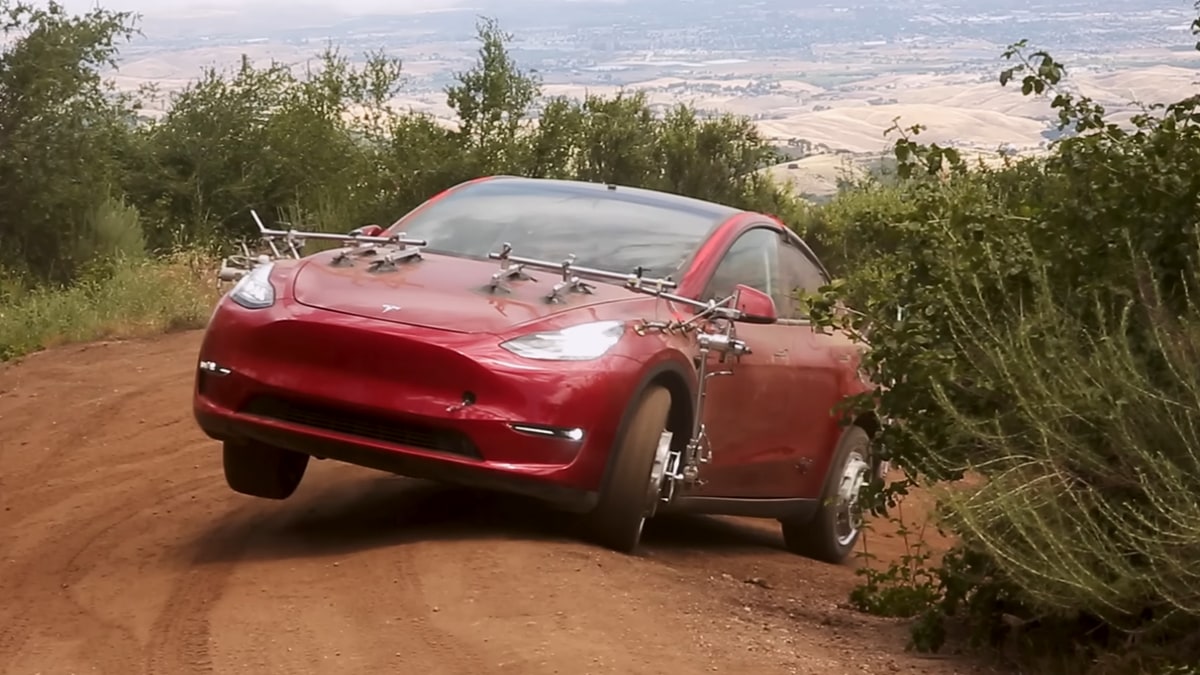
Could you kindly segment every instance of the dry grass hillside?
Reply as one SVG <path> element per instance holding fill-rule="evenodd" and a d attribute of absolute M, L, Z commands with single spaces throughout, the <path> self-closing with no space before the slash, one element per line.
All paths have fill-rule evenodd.
<path fill-rule="evenodd" d="M 1046 101 L 1020 95 L 1019 87 L 1001 87 L 997 81 L 999 47 L 982 43 L 939 47 L 825 47 L 812 61 L 782 60 L 695 63 L 687 66 L 650 60 L 613 62 L 623 84 L 578 84 L 576 76 L 550 75 L 542 88 L 547 96 L 583 97 L 588 94 L 610 96 L 624 90 L 645 92 L 651 103 L 664 107 L 683 102 L 711 112 L 728 112 L 753 117 L 765 135 L 781 142 L 805 142 L 821 154 L 767 169 L 779 179 L 793 182 L 798 193 L 820 197 L 836 192 L 839 178 L 859 175 L 885 152 L 891 140 L 883 133 L 898 119 L 902 125 L 924 124 L 923 141 L 953 145 L 994 162 L 1001 147 L 1027 154 L 1045 147 L 1052 116 Z M 1070 54 L 1069 87 L 1106 105 L 1115 121 L 1124 121 L 1140 110 L 1138 102 L 1173 101 L 1200 81 L 1200 64 L 1193 54 L 1156 50 L 1151 54 L 1125 53 L 1091 57 Z M 129 91 L 152 81 L 163 94 L 178 90 L 208 66 L 231 67 L 243 55 L 261 66 L 271 61 L 312 66 L 322 45 L 260 41 L 238 45 L 137 53 L 131 50 L 115 79 L 118 86 Z M 396 51 L 411 84 L 393 105 L 434 115 L 450 126 L 454 123 L 441 88 L 428 85 L 432 78 L 470 66 L 472 44 L 440 42 Z M 996 57 L 995 66 L 978 72 L 947 72 L 946 64 L 958 58 Z M 1152 55 L 1159 65 L 1123 67 L 1119 64 L 1149 60 Z"/>

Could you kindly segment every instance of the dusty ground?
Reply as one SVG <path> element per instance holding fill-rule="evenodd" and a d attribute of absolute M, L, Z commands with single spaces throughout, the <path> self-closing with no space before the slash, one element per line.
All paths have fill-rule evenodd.
<path fill-rule="evenodd" d="M 191 419 L 189 397 L 197 334 L 188 332 L 150 341 L 73 346 L 31 356 L 19 364 L 0 366 L 0 673 L 56 673 L 303 673 L 538 674 L 561 673 L 964 673 L 985 671 L 961 660 L 923 658 L 903 653 L 904 627 L 838 607 L 856 580 L 851 568 L 822 565 L 785 553 L 773 523 L 695 518 L 651 523 L 644 556 L 626 557 L 570 539 L 571 521 L 528 502 L 431 486 L 331 462 L 314 463 L 296 496 L 282 503 L 260 501 L 234 494 L 223 483 L 217 444 L 202 436 Z M 897 555 L 896 538 L 872 537 L 874 553 Z"/>

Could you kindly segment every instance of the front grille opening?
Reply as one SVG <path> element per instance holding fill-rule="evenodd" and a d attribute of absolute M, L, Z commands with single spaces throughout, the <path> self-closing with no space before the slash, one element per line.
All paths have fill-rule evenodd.
<path fill-rule="evenodd" d="M 260 396 L 252 399 L 241 409 L 242 413 L 397 445 L 450 453 L 482 460 L 476 445 L 465 435 L 460 432 L 386 416 L 376 415 L 336 407 L 269 396 Z"/>

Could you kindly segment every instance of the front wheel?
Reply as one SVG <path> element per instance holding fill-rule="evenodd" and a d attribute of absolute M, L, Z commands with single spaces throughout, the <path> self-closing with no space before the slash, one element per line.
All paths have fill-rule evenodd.
<path fill-rule="evenodd" d="M 593 539 L 606 547 L 625 553 L 632 553 L 638 546 L 644 525 L 661 491 L 671 436 L 666 430 L 671 403 L 671 395 L 666 388 L 654 385 L 642 393 L 626 428 L 612 448 L 613 455 L 606 485 L 602 487 L 598 505 L 588 516 L 588 526 Z"/>
<path fill-rule="evenodd" d="M 260 498 L 280 500 L 290 497 L 303 479 L 309 459 L 309 455 L 258 443 L 226 441 L 223 445 L 223 466 L 227 484 L 236 492 Z"/>
<path fill-rule="evenodd" d="M 788 519 L 781 522 L 786 547 L 794 553 L 832 564 L 841 564 L 849 555 L 860 537 L 863 523 L 860 489 L 871 479 L 870 448 L 870 436 L 862 427 L 852 426 L 844 434 L 834 454 L 821 496 L 821 502 L 815 515 L 809 520 Z"/>

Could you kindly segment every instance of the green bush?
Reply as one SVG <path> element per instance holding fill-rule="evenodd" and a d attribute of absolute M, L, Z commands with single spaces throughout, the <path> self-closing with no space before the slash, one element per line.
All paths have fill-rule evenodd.
<path fill-rule="evenodd" d="M 1149 295 L 1130 301 L 1108 317 L 1109 308 L 1084 293 L 1069 301 L 1043 286 L 1020 311 L 1008 309 L 1004 323 L 983 312 L 971 294 L 977 283 L 960 285 L 965 297 L 951 304 L 950 322 L 961 337 L 961 349 L 974 357 L 970 375 L 977 390 L 1004 393 L 1007 405 L 985 413 L 966 411 L 961 393 L 945 386 L 936 388 L 938 409 L 976 456 L 965 465 L 987 479 L 972 491 L 945 490 L 946 524 L 962 535 L 973 553 L 985 557 L 992 580 L 1008 590 L 1004 611 L 1055 633 L 1053 639 L 1082 637 L 1081 628 L 1105 628 L 1101 646 L 1117 649 L 1168 642 L 1186 650 L 1175 656 L 1200 657 L 1192 641 L 1200 627 L 1200 587 L 1196 583 L 1200 542 L 1200 434 L 1200 308 L 1190 302 L 1179 314 L 1165 312 L 1147 273 Z M 996 629 L 994 607 L 981 607 L 988 630 Z M 970 592 L 951 596 L 952 603 L 972 598 Z M 1098 316 L 1106 327 L 1096 328 L 1091 319 Z M 1079 306 L 1090 306 L 1085 320 Z"/>
<path fill-rule="evenodd" d="M 0 306 L 0 362 L 58 344 L 108 338 L 135 337 L 204 326 L 220 293 L 214 278 L 215 260 L 194 252 L 184 252 L 153 259 L 110 258 L 104 265 L 91 268 L 76 281 L 63 287 L 47 286 L 13 292 Z"/>
<path fill-rule="evenodd" d="M 125 178 L 124 161 L 133 147 L 133 134 L 128 122 L 133 104 L 125 97 L 116 95 L 100 76 L 101 69 L 114 63 L 117 43 L 132 33 L 129 15 L 98 10 L 74 17 L 53 1 L 46 8 L 0 0 L 0 81 L 0 215 L 0 265 L 50 281 L 67 281 L 95 254 L 82 244 L 91 236 L 87 229 L 101 204 L 120 191 Z"/>
<path fill-rule="evenodd" d="M 994 169 L 968 167 L 952 150 L 917 143 L 920 126 L 895 129 L 899 183 L 861 186 L 807 215 L 805 227 L 845 269 L 844 279 L 812 302 L 822 324 L 871 338 L 868 366 L 888 387 L 877 392 L 881 411 L 894 421 L 879 435 L 883 450 L 909 474 L 898 490 L 913 482 L 940 485 L 942 523 L 961 540 L 938 571 L 939 589 L 914 631 L 916 647 L 936 650 L 945 638 L 945 618 L 970 627 L 979 641 L 1015 635 L 1024 655 L 1068 653 L 1073 669 L 1085 664 L 1126 669 L 1164 659 L 1187 664 L 1200 657 L 1200 597 L 1192 590 L 1200 549 L 1198 439 L 1200 317 L 1196 305 L 1200 204 L 1200 96 L 1152 107 L 1125 129 L 1109 122 L 1101 105 L 1061 90 L 1065 68 L 1042 51 L 1027 56 L 1022 42 L 1005 54 L 1019 64 L 1001 75 L 1001 84 L 1017 79 L 1027 95 L 1047 94 L 1069 134 L 1044 158 L 1013 161 Z M 850 302 L 864 315 L 834 315 L 834 300 Z M 885 512 L 889 495 L 883 494 L 876 510 Z"/>

